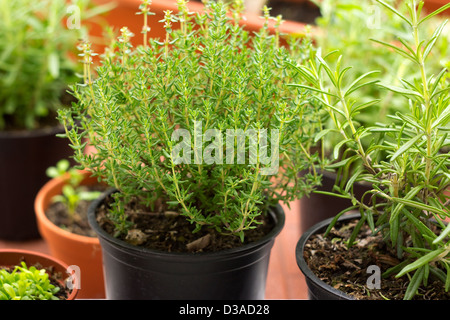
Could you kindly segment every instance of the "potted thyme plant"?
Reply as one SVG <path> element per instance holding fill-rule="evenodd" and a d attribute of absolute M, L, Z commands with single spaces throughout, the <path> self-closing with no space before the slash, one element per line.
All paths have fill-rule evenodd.
<path fill-rule="evenodd" d="M 442 22 L 431 37 L 423 39 L 420 32 L 437 15 L 450 7 L 450 3 L 428 15 L 422 15 L 423 1 L 410 0 L 406 2 L 408 15 L 404 14 L 385 2 L 378 0 L 379 4 L 391 11 L 404 21 L 405 30 L 398 37 L 401 46 L 373 39 L 392 54 L 396 54 L 409 61 L 421 72 L 414 80 L 400 79 L 400 85 L 377 83 L 367 80 L 372 72 L 366 73 L 355 79 L 350 77 L 351 69 L 340 64 L 341 58 L 333 65 L 328 61 L 329 55 L 322 57 L 320 52 L 315 53 L 310 65 L 297 66 L 308 85 L 298 84 L 303 88 L 309 88 L 316 98 L 327 110 L 335 125 L 334 133 L 342 135 L 342 142 L 338 145 L 350 154 L 340 165 L 344 175 L 352 161 L 361 161 L 363 165 L 350 175 L 344 188 L 335 188 L 336 195 L 350 199 L 353 205 L 337 213 L 333 218 L 318 224 L 305 233 L 298 243 L 296 253 L 299 266 L 305 273 L 311 286 L 310 292 L 311 298 L 348 299 L 448 299 L 450 286 L 450 227 L 447 222 L 450 216 L 448 190 L 450 182 L 449 168 L 448 133 L 450 116 L 448 72 L 446 68 L 435 74 L 429 72 L 433 57 L 433 49 L 447 22 Z M 406 107 L 389 116 L 385 122 L 369 127 L 359 126 L 355 120 L 356 115 L 364 108 L 378 101 L 361 101 L 357 93 L 362 87 L 379 85 L 384 91 L 383 97 L 392 94 L 401 96 Z M 352 191 L 355 181 L 367 181 L 373 187 L 361 197 L 356 197 Z M 351 210 L 359 211 L 359 216 L 352 224 L 343 226 L 338 219 Z M 370 283 L 366 272 L 373 272 L 378 270 L 377 281 Z M 346 279 L 344 274 L 350 274 L 359 279 Z M 326 272 L 334 268 L 333 276 Z M 322 259 L 325 255 L 329 266 Z M 340 256 L 345 251 L 350 255 Z M 371 199 L 367 204 L 364 198 Z"/>
<path fill-rule="evenodd" d="M 107 299 L 262 299 L 264 294 L 270 250 L 275 237 L 283 227 L 284 214 L 279 203 L 291 201 L 310 191 L 321 180 L 318 175 L 297 176 L 298 170 L 310 166 L 314 159 L 306 150 L 314 131 L 315 112 L 300 89 L 287 87 L 298 75 L 288 67 L 288 61 L 300 61 L 310 41 L 293 40 L 290 47 L 279 46 L 279 37 L 269 34 L 267 27 L 270 19 L 267 7 L 264 27 L 253 37 L 239 25 L 241 17 L 240 7 L 212 1 L 206 5 L 205 12 L 192 14 L 186 8 L 186 0 L 177 16 L 167 11 L 163 23 L 167 33 L 163 40 L 146 38 L 147 25 L 143 26 L 144 45 L 135 48 L 130 45 L 131 33 L 124 26 L 117 41 L 104 54 L 94 76 L 90 66 L 93 54 L 87 42 L 81 55 L 86 63 L 85 84 L 72 87 L 78 101 L 71 110 L 60 110 L 59 116 L 66 129 L 66 135 L 75 151 L 74 158 L 79 164 L 114 188 L 94 202 L 89 213 L 90 223 L 99 236 L 103 252 Z M 143 1 L 140 13 L 150 13 L 149 1 Z M 88 156 L 84 151 L 88 146 L 96 150 Z M 174 22 L 181 23 L 178 30 L 171 29 Z"/>
<path fill-rule="evenodd" d="M 45 0 L 41 1 L 19 0 L 17 1 L 1 1 L 0 21 L 0 175 L 2 182 L 0 186 L 0 201 L 2 205 L 0 231 L 0 238 L 11 240 L 24 240 L 39 237 L 33 210 L 33 200 L 37 192 L 47 179 L 45 169 L 62 158 L 67 158 L 71 151 L 64 140 L 57 138 L 56 134 L 64 131 L 56 118 L 56 109 L 70 105 L 74 97 L 66 93 L 69 84 L 77 80 L 76 72 L 82 72 L 76 60 L 76 46 L 78 39 L 84 35 L 84 29 L 78 26 L 83 18 L 89 18 L 91 14 L 88 0 L 67 1 L 61 0 Z M 75 14 L 76 10 L 69 11 L 70 7 L 79 9 L 80 17 Z"/>

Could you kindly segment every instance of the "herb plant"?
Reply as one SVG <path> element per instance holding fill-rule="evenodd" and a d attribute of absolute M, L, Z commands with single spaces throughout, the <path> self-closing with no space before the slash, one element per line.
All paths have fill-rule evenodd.
<path fill-rule="evenodd" d="M 320 176 L 312 174 L 300 178 L 297 173 L 311 164 L 315 159 L 307 152 L 316 127 L 314 123 L 315 111 L 309 104 L 307 97 L 301 90 L 289 88 L 286 84 L 296 80 L 297 74 L 288 67 L 287 61 L 299 62 L 310 44 L 309 40 L 291 40 L 289 48 L 279 45 L 279 32 L 271 36 L 268 31 L 269 10 L 265 7 L 264 26 L 258 33 L 250 34 L 239 25 L 243 5 L 239 0 L 228 6 L 220 1 L 206 3 L 205 12 L 194 14 L 188 11 L 185 0 L 178 2 L 180 10 L 177 16 L 167 11 L 163 20 L 167 35 L 164 39 L 146 39 L 148 27 L 144 22 L 143 30 L 144 45 L 133 49 L 129 39 L 134 35 L 124 26 L 118 39 L 104 54 L 94 77 L 91 67 L 93 54 L 87 42 L 81 55 L 85 63 L 85 84 L 72 87 L 73 93 L 79 102 L 70 109 L 59 113 L 75 152 L 75 160 L 120 191 L 109 217 L 115 222 L 116 236 L 126 234 L 132 226 L 123 207 L 134 197 L 154 211 L 157 201 L 178 212 L 196 226 L 195 231 L 205 228 L 214 228 L 219 232 L 244 238 L 244 232 L 255 227 L 261 215 L 266 214 L 267 207 L 281 201 L 289 201 L 310 191 L 319 181 Z M 140 9 L 145 18 L 150 12 L 150 1 L 143 1 Z M 97 152 L 90 154 L 84 152 L 86 146 L 93 146 Z M 174 29 L 175 22 L 180 29 Z"/>
<path fill-rule="evenodd" d="M 21 262 L 21 266 L 16 266 L 12 272 L 8 272 L 5 268 L 0 270 L 0 300 L 60 300 L 56 295 L 61 289 L 57 286 L 53 285 L 50 281 L 49 276 L 45 269 L 38 269 L 34 266 L 28 267 L 25 262 Z"/>
<path fill-rule="evenodd" d="M 64 105 L 69 105 L 70 101 L 65 95 L 69 83 L 77 81 L 76 72 L 81 72 L 76 61 L 76 46 L 78 39 L 83 37 L 86 29 L 76 26 L 76 19 L 85 20 L 101 12 L 99 8 L 91 8 L 90 0 L 76 0 L 72 1 L 56 0 L 44 0 L 40 1 L 22 0 L 13 1 L 1 0 L 0 5 L 0 130 L 35 129 L 50 124 L 55 125 L 56 110 Z M 80 16 L 72 16 L 79 12 Z M 72 11 L 68 8 L 78 8 Z"/>
<path fill-rule="evenodd" d="M 341 65 L 351 65 L 355 78 L 374 70 L 380 71 L 366 76 L 366 81 L 373 80 L 399 85 L 399 79 L 403 78 L 410 81 L 420 75 L 420 71 L 415 67 L 413 62 L 398 55 L 394 55 L 388 50 L 384 50 L 379 43 L 367 40 L 371 38 L 391 44 L 398 43 L 398 35 L 404 33 L 406 22 L 386 7 L 377 5 L 376 0 L 346 0 L 340 1 L 324 0 L 317 3 L 321 10 L 321 16 L 316 19 L 317 27 L 314 37 L 317 47 L 321 48 L 323 52 L 331 52 L 338 49 L 341 54 L 330 56 L 328 61 L 331 63 L 341 56 Z M 358 95 L 361 102 L 367 102 L 383 98 L 380 102 L 365 109 L 354 117 L 355 121 L 366 127 L 371 126 L 378 122 L 385 122 L 388 115 L 398 112 L 408 112 L 408 106 L 402 102 L 402 97 L 393 93 L 384 95 L 381 86 L 366 86 L 358 89 Z M 428 71 L 432 73 L 439 73 L 443 65 L 448 64 L 450 52 L 448 42 L 449 31 L 443 30 L 443 35 L 437 40 L 433 54 L 433 58 L 428 61 Z M 323 141 L 323 157 L 329 156 L 334 162 L 333 148 L 339 141 L 339 135 L 328 135 Z M 422 26 L 418 31 L 422 38 L 432 37 L 435 29 L 444 19 L 435 16 L 426 26 Z M 394 7 L 405 16 L 409 13 L 405 1 L 387 0 L 386 3 Z M 325 117 L 323 124 L 324 128 L 333 128 L 334 124 L 329 117 Z"/>
<path fill-rule="evenodd" d="M 92 201 L 99 197 L 101 193 L 100 191 L 90 191 L 80 185 L 83 179 L 82 173 L 74 168 L 70 168 L 69 160 L 63 159 L 57 163 L 55 167 L 49 167 L 46 172 L 49 177 L 54 178 L 67 178 L 67 182 L 62 189 L 62 194 L 54 196 L 52 199 L 53 202 L 61 202 L 66 206 L 68 215 L 73 219 L 76 213 L 76 211 L 81 201 Z"/>
<path fill-rule="evenodd" d="M 426 286 L 431 276 L 441 280 L 445 291 L 450 290 L 450 226 L 444 222 L 450 218 L 448 189 L 450 180 L 449 168 L 448 137 L 450 114 L 448 72 L 446 68 L 437 73 L 430 73 L 428 68 L 433 58 L 433 49 L 446 24 L 445 20 L 438 26 L 432 36 L 425 39 L 421 37 L 421 31 L 439 13 L 450 7 L 450 3 L 427 16 L 421 16 L 423 1 L 411 0 L 406 1 L 408 15 L 404 14 L 383 1 L 378 0 L 379 4 L 393 13 L 403 21 L 405 28 L 398 36 L 398 45 L 374 39 L 377 44 L 382 45 L 389 54 L 398 55 L 420 72 L 413 80 L 399 79 L 398 84 L 381 83 L 368 79 L 376 71 L 371 71 L 358 77 L 351 77 L 351 67 L 345 67 L 341 62 L 343 58 L 334 59 L 334 66 L 330 61 L 330 56 L 338 53 L 332 52 L 322 57 L 320 50 L 312 55 L 308 65 L 297 66 L 298 71 L 308 83 L 296 85 L 314 93 L 316 101 L 325 107 L 335 126 L 325 133 L 338 134 L 343 138 L 334 149 L 344 149 L 348 156 L 336 165 L 340 174 L 349 176 L 345 186 L 335 185 L 335 195 L 351 199 L 354 205 L 336 215 L 326 234 L 333 227 L 339 217 L 346 212 L 355 209 L 360 211 L 361 217 L 347 245 L 351 246 L 362 225 L 367 223 L 373 232 L 381 232 L 389 245 L 396 251 L 401 263 L 386 271 L 384 275 L 394 274 L 398 277 L 407 276 L 410 280 L 403 299 L 412 299 L 420 286 Z M 360 126 L 355 119 L 357 115 L 370 105 L 382 103 L 382 99 L 392 94 L 402 97 L 404 106 L 397 113 L 389 115 L 385 122 L 366 127 Z M 369 206 L 352 194 L 352 186 L 357 181 L 367 181 L 373 188 L 363 196 L 371 199 Z M 363 101 L 358 95 L 359 90 L 377 85 L 382 91 L 381 100 Z M 357 161 L 363 164 L 353 172 L 348 172 L 351 163 Z M 387 153 L 387 157 L 380 157 L 379 153 Z"/>

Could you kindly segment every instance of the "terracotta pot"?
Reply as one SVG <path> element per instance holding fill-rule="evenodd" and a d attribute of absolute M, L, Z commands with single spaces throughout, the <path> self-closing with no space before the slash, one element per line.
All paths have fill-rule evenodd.
<path fill-rule="evenodd" d="M 141 3 L 141 0 L 117 0 L 117 7 L 106 14 L 105 17 L 106 21 L 117 30 L 126 25 L 135 35 L 132 40 L 133 45 L 137 45 L 142 44 L 142 39 L 141 32 L 143 24 L 143 20 L 142 16 L 136 14 Z M 159 21 L 163 19 L 165 10 L 170 10 L 175 14 L 179 11 L 175 0 L 153 0 L 150 8 L 155 15 L 149 16 L 149 25 L 151 29 L 148 34 L 148 37 L 164 39 L 166 33 L 162 25 Z M 242 23 L 248 31 L 257 31 L 263 26 L 264 21 L 259 14 L 245 13 L 246 20 Z M 304 33 L 305 24 L 293 21 L 285 21 L 280 28 L 281 32 L 287 34 Z M 201 12 L 205 9 L 201 2 L 190 1 L 188 5 L 190 12 Z M 94 26 L 90 33 L 94 36 L 102 36 L 102 32 L 99 26 Z M 274 21 L 270 21 L 269 26 L 270 32 L 274 33 Z M 93 0 L 96 4 L 103 4 L 110 1 L 107 0 Z M 178 23 L 174 23 L 173 28 L 178 29 Z M 97 52 L 103 52 L 100 48 Z"/>
<path fill-rule="evenodd" d="M 436 10 L 449 3 L 449 1 L 447 0 L 425 0 L 424 4 L 424 8 L 430 13 Z M 450 10 L 446 10 L 440 15 L 450 15 Z"/>
<path fill-rule="evenodd" d="M 142 40 L 143 38 L 141 32 L 143 25 L 143 20 L 142 15 L 135 15 L 139 11 L 139 7 L 142 2 L 141 0 L 118 0 L 114 2 L 118 5 L 113 9 L 105 14 L 105 19 L 109 25 L 113 26 L 116 31 L 125 26 L 128 27 L 135 35 L 131 40 L 134 46 L 142 44 Z M 151 29 L 148 33 L 148 38 L 165 38 L 166 33 L 162 23 L 158 21 L 164 19 L 164 10 L 171 10 L 175 14 L 179 11 L 175 0 L 153 0 L 150 7 L 152 12 L 156 14 L 148 17 L 148 22 Z M 187 4 L 191 12 L 201 12 L 203 9 L 203 3 L 191 1 Z M 90 33 L 91 35 L 103 37 L 100 26 L 94 26 Z M 93 0 L 93 2 L 100 5 L 110 2 L 109 0 Z M 173 28 L 178 29 L 178 23 L 174 23 Z"/>
<path fill-rule="evenodd" d="M 45 254 L 27 250 L 11 249 L 0 249 L 0 266 L 12 267 L 13 266 L 20 265 L 20 261 L 25 261 L 28 266 L 38 263 L 45 268 L 53 268 L 54 272 L 58 272 L 69 277 L 69 275 L 67 272 L 69 266 L 62 261 L 58 259 L 51 256 Z M 67 300 L 75 300 L 79 291 L 75 285 Z M 76 273 L 71 275 L 73 283 L 77 282 Z M 62 279 L 61 284 L 65 285 Z"/>
<path fill-rule="evenodd" d="M 49 181 L 41 188 L 36 197 L 35 202 L 35 210 L 39 231 L 43 238 L 46 242 L 52 255 L 70 265 L 77 265 L 80 269 L 80 289 L 77 297 L 85 299 L 97 299 L 104 298 L 105 294 L 101 247 L 98 238 L 79 235 L 62 229 L 50 221 L 46 216 L 45 211 L 51 203 L 53 196 L 60 194 L 65 183 L 64 179 L 55 178 Z M 86 176 L 81 185 L 92 185 L 97 183 L 97 178 L 89 176 L 89 172 L 82 172 Z"/>

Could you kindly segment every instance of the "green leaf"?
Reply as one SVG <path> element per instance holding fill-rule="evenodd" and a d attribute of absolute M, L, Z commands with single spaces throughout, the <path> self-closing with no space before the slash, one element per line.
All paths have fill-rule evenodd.
<path fill-rule="evenodd" d="M 80 200 L 82 200 L 91 201 L 97 199 L 101 194 L 101 192 L 89 191 L 82 191 L 84 192 L 79 192 L 79 195 L 78 193 Z"/>
<path fill-rule="evenodd" d="M 404 208 L 403 212 L 405 215 L 416 227 L 423 235 L 426 235 L 434 239 L 436 238 L 436 237 L 435 233 L 430 230 L 423 222 L 418 219 L 413 215 L 411 214 L 409 210 L 405 210 Z"/>
<path fill-rule="evenodd" d="M 418 26 L 424 22 L 428 20 L 442 12 L 450 8 L 450 3 L 448 3 L 435 11 L 426 16 L 419 21 Z"/>
<path fill-rule="evenodd" d="M 10 299 L 14 299 L 16 296 L 15 290 L 14 289 L 10 284 L 6 283 L 4 283 L 3 286 L 3 288 L 9 296 Z"/>
<path fill-rule="evenodd" d="M 447 226 L 441 233 L 433 242 L 433 244 L 436 244 L 444 239 L 450 232 L 450 222 Z"/>
<path fill-rule="evenodd" d="M 291 66 L 298 72 L 309 82 L 313 84 L 315 84 L 317 81 L 314 75 L 309 69 L 304 66 L 293 64 L 292 62 L 288 62 L 289 65 Z M 293 84 L 288 84 L 291 85 Z"/>
<path fill-rule="evenodd" d="M 397 210 L 401 205 L 402 204 L 400 204 L 394 205 L 395 209 L 393 210 L 397 212 L 397 214 L 391 214 L 391 216 L 389 220 L 389 230 L 390 240 L 392 241 L 392 245 L 395 246 L 397 245 L 397 241 L 399 236 L 400 225 L 400 221 L 399 210 Z"/>
<path fill-rule="evenodd" d="M 352 112 L 358 112 L 364 109 L 374 105 L 380 102 L 381 100 L 382 99 L 378 99 L 374 100 L 358 105 L 357 106 L 352 108 Z"/>
<path fill-rule="evenodd" d="M 412 23 L 401 13 L 393 7 L 392 6 L 388 4 L 383 1 L 379 0 L 376 1 L 378 2 L 387 8 L 402 19 L 410 26 L 412 27 Z"/>
<path fill-rule="evenodd" d="M 330 129 L 325 129 L 320 131 L 314 138 L 314 142 L 316 143 L 321 139 L 327 134 L 331 132 L 336 132 L 336 130 L 334 129 L 328 128 Z"/>
<path fill-rule="evenodd" d="M 422 98 L 422 95 L 419 93 L 415 91 L 403 88 L 396 86 L 389 85 L 379 84 L 379 86 L 383 87 L 391 91 L 402 94 L 403 95 L 412 95 L 417 97 Z"/>
<path fill-rule="evenodd" d="M 340 148 L 346 143 L 348 142 L 352 142 L 354 140 L 350 139 L 345 139 L 340 141 L 335 145 L 333 153 L 334 159 L 338 159 L 339 155 Z"/>
<path fill-rule="evenodd" d="M 59 161 L 58 160 L 57 167 L 60 172 L 65 172 L 69 169 L 70 165 L 69 161 L 67 159 L 63 159 Z"/>
<path fill-rule="evenodd" d="M 450 265 L 447 263 L 445 263 L 446 273 L 445 287 L 445 291 L 448 292 L 450 289 Z"/>
<path fill-rule="evenodd" d="M 59 62 L 59 58 L 56 52 L 52 52 L 48 57 L 48 66 L 50 75 L 55 79 L 57 79 L 59 76 L 59 68 L 60 70 Z"/>
<path fill-rule="evenodd" d="M 406 143 L 401 146 L 391 157 L 391 161 L 394 161 L 395 159 L 406 151 L 414 145 L 418 140 L 422 138 L 422 136 L 420 135 L 416 135 L 410 140 Z"/>
<path fill-rule="evenodd" d="M 434 128 L 438 126 L 447 124 L 448 120 L 447 118 L 450 117 L 450 103 L 439 116 L 434 120 L 432 124 L 432 128 Z"/>
<path fill-rule="evenodd" d="M 423 210 L 433 212 L 440 215 L 446 216 L 448 214 L 445 211 L 435 207 L 419 202 L 401 198 L 391 197 L 390 199 L 396 202 L 405 204 L 412 207 Z"/>
<path fill-rule="evenodd" d="M 46 169 L 46 175 L 51 178 L 55 178 L 59 176 L 59 174 L 58 170 L 54 167 L 50 167 Z"/>
<path fill-rule="evenodd" d="M 429 263 L 435 259 L 437 257 L 444 252 L 445 252 L 445 248 L 439 248 L 439 249 L 432 251 L 425 255 L 421 257 L 412 263 L 403 268 L 396 276 L 396 277 L 400 277 L 407 273 L 419 268 Z"/>
<path fill-rule="evenodd" d="M 415 272 L 409 284 L 405 293 L 404 300 L 411 300 L 416 293 L 420 285 L 423 280 L 425 268 L 421 267 L 420 269 Z"/>
<path fill-rule="evenodd" d="M 434 46 L 436 42 L 443 30 L 447 22 L 447 20 L 445 20 L 445 21 L 441 23 L 439 27 L 437 28 L 429 41 L 426 46 L 423 54 L 424 60 L 426 59 Z"/>
<path fill-rule="evenodd" d="M 349 192 L 351 188 L 354 184 L 356 180 L 364 170 L 361 166 L 360 168 L 357 169 L 347 182 L 345 187 L 345 191 L 348 192 Z"/>
<path fill-rule="evenodd" d="M 359 159 L 359 156 L 357 155 L 350 157 L 342 160 L 340 161 L 326 166 L 327 171 L 328 170 L 342 167 L 348 164 L 348 163 L 353 161 Z"/>
<path fill-rule="evenodd" d="M 299 84 L 290 84 L 290 86 L 298 87 L 301 88 L 312 91 L 324 94 L 325 95 L 333 96 L 337 98 L 338 98 L 338 96 L 330 92 L 325 91 L 311 86 Z"/>
<path fill-rule="evenodd" d="M 345 97 L 349 95 L 353 92 L 365 86 L 367 86 L 378 82 L 380 80 L 376 80 L 361 84 L 357 86 L 358 83 L 365 78 L 371 76 L 371 75 L 381 73 L 378 71 L 371 71 L 366 73 L 365 73 L 353 81 L 348 87 L 348 88 L 345 93 L 344 96 Z"/>
<path fill-rule="evenodd" d="M 412 62 L 416 62 L 417 61 L 416 57 L 412 55 L 403 49 L 391 44 L 375 39 L 369 39 L 372 41 L 380 44 L 394 50 L 405 58 L 406 58 L 412 61 Z"/>
<path fill-rule="evenodd" d="M 346 199 L 351 199 L 351 197 L 350 195 L 346 195 L 330 192 L 318 190 L 314 190 L 313 192 L 319 194 L 331 196 Z"/>

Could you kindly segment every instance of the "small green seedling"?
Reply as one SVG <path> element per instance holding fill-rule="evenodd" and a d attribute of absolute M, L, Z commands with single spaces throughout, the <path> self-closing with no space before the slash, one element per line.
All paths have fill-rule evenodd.
<path fill-rule="evenodd" d="M 54 178 L 60 178 L 67 174 L 69 175 L 67 182 L 62 189 L 62 194 L 52 197 L 53 202 L 60 202 L 66 205 L 70 217 L 74 218 L 78 206 L 81 201 L 91 201 L 97 198 L 102 193 L 98 191 L 87 191 L 83 186 L 79 186 L 84 176 L 79 171 L 74 168 L 70 168 L 70 164 L 68 160 L 62 159 L 54 166 L 48 168 L 46 172 L 49 177 Z"/>
<path fill-rule="evenodd" d="M 57 286 L 53 285 L 50 281 L 48 273 L 43 269 L 38 269 L 34 266 L 28 267 L 25 262 L 21 262 L 21 266 L 16 266 L 12 272 L 9 272 L 5 269 L 0 270 L 0 300 L 60 300 L 56 295 L 61 289 Z"/>

